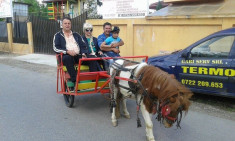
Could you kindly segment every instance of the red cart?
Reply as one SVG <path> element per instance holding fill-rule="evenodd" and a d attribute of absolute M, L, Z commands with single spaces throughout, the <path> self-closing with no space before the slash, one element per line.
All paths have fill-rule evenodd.
<path fill-rule="evenodd" d="M 65 66 L 63 66 L 62 59 L 62 55 L 64 54 L 58 54 L 56 55 L 57 61 L 57 93 L 59 94 L 63 94 L 66 106 L 71 107 L 73 106 L 74 102 L 74 96 L 92 94 L 99 93 L 101 94 L 110 93 L 109 84 L 111 77 L 108 73 L 109 72 L 105 71 L 89 72 L 89 67 L 85 65 L 81 65 L 83 61 L 92 61 L 113 59 L 112 57 L 94 58 L 84 58 L 80 59 L 77 65 L 75 65 L 75 69 L 77 70 L 77 75 L 76 82 L 74 87 L 74 91 L 70 91 L 69 87 L 73 86 L 74 84 L 69 81 L 68 81 L 70 77 Z M 122 59 L 126 59 L 143 58 L 147 63 L 148 57 L 149 56 L 131 56 L 127 57 L 116 57 Z M 128 78 L 124 78 L 116 76 L 115 79 L 119 79 L 127 81 L 135 81 Z"/>

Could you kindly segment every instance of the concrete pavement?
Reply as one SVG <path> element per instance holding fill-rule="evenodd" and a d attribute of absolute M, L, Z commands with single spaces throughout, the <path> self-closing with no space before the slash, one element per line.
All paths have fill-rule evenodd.
<path fill-rule="evenodd" d="M 21 61 L 30 62 L 28 63 L 42 64 L 56 67 L 57 66 L 56 57 L 55 55 L 51 55 L 39 54 L 26 54 L 28 55 L 23 55 L 15 57 L 12 58 L 20 61 Z"/>

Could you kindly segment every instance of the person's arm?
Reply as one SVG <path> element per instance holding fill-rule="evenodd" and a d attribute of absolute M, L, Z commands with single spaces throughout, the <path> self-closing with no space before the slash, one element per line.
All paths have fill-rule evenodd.
<path fill-rule="evenodd" d="M 64 49 L 62 49 L 62 47 L 60 39 L 60 33 L 59 32 L 55 34 L 53 40 L 53 50 L 57 53 L 61 53 L 66 54 L 66 50 L 67 52 L 66 48 Z"/>
<path fill-rule="evenodd" d="M 106 42 L 105 41 L 101 44 L 100 49 L 103 51 L 112 51 L 112 49 L 110 45 L 106 45 Z"/>
<path fill-rule="evenodd" d="M 95 46 L 96 50 L 99 55 L 102 55 L 103 53 L 101 50 L 98 45 L 98 41 L 97 38 L 93 37 L 93 42 Z"/>
<path fill-rule="evenodd" d="M 104 51 L 112 51 L 116 53 L 120 53 L 120 50 L 114 47 L 111 47 L 111 45 L 105 45 L 105 43 L 104 41 L 101 45 L 101 50 Z"/>
<path fill-rule="evenodd" d="M 102 37 L 102 33 L 101 35 L 99 35 L 97 40 L 98 42 L 98 46 L 101 47 L 101 45 L 105 40 L 106 39 Z"/>
<path fill-rule="evenodd" d="M 81 36 L 81 35 L 78 34 L 78 44 L 80 48 L 80 52 L 84 57 L 86 53 L 87 55 L 88 53 L 88 48 L 85 42 Z"/>
<path fill-rule="evenodd" d="M 121 39 L 120 38 L 120 42 L 112 44 L 112 45 L 110 46 L 115 48 L 116 47 L 123 46 L 124 44 L 123 40 Z"/>

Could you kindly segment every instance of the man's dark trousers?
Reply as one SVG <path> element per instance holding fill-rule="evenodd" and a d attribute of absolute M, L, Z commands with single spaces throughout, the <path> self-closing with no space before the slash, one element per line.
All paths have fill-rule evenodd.
<path fill-rule="evenodd" d="M 74 67 L 75 64 L 78 64 L 80 58 L 82 58 L 82 56 L 81 55 L 73 56 L 72 56 L 65 54 L 64 56 L 63 54 L 63 59 L 62 59 L 64 67 L 65 65 L 70 76 L 70 80 L 73 82 L 76 82 L 76 71 Z M 97 68 L 96 61 L 83 61 L 82 64 L 84 65 L 88 65 L 89 67 L 89 71 L 91 72 L 98 71 Z"/>

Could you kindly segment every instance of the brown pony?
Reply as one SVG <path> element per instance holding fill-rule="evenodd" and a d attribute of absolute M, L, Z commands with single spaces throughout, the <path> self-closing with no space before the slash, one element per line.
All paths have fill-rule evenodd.
<path fill-rule="evenodd" d="M 153 115 L 157 113 L 157 118 L 164 126 L 168 128 L 172 126 L 177 121 L 176 127 L 180 127 L 180 123 L 182 116 L 182 111 L 185 111 L 187 113 L 190 103 L 189 99 L 192 95 L 192 92 L 180 83 L 173 77 L 167 73 L 158 68 L 145 64 L 147 63 L 133 64 L 127 63 L 123 60 L 117 60 L 110 68 L 110 74 L 114 79 L 114 75 L 135 80 L 136 80 L 136 83 L 128 81 L 120 80 L 115 80 L 111 81 L 111 90 L 113 93 L 111 96 L 112 99 L 111 104 L 112 117 L 111 115 L 113 126 L 117 126 L 117 121 L 116 116 L 119 117 L 120 115 L 119 107 L 119 103 L 121 103 L 123 108 L 123 113 L 126 118 L 130 118 L 130 115 L 126 107 L 126 98 L 136 99 L 137 105 L 137 117 L 140 108 L 144 118 L 146 126 L 146 134 L 148 141 L 155 141 L 152 130 L 153 126 L 151 119 Z M 139 117 L 138 116 L 137 124 L 141 127 Z"/>

